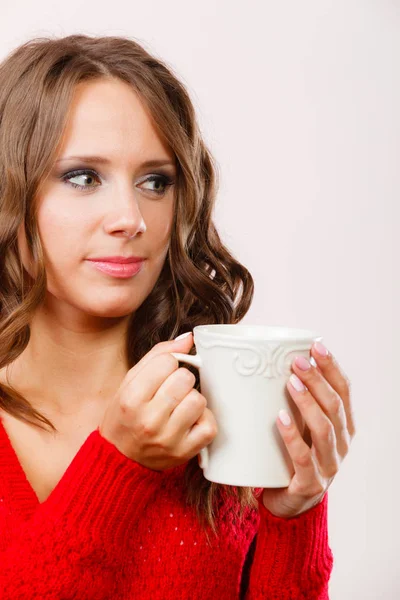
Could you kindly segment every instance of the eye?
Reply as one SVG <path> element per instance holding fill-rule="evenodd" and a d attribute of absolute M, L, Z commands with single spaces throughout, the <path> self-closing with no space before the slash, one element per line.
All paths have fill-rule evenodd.
<path fill-rule="evenodd" d="M 98 174 L 92 170 L 84 169 L 86 170 L 77 170 L 66 173 L 61 178 L 64 182 L 85 192 L 99 186 L 81 184 L 73 182 L 72 179 L 76 179 L 80 178 L 87 183 L 91 183 L 95 178 L 99 179 Z M 163 196 L 169 187 L 175 185 L 175 180 L 167 175 L 161 174 L 152 174 L 142 181 L 141 185 L 146 183 L 155 184 L 155 188 L 153 189 L 147 190 L 159 196 Z"/>
<path fill-rule="evenodd" d="M 142 182 L 145 183 L 153 183 L 157 184 L 156 189 L 149 190 L 160 196 L 165 194 L 169 186 L 171 186 L 175 183 L 173 179 L 167 176 L 154 174 L 155 175 L 151 175 Z"/>
<path fill-rule="evenodd" d="M 89 186 L 76 183 L 70 181 L 71 179 L 87 177 L 90 181 L 99 176 L 93 171 L 89 170 L 77 170 L 69 172 L 62 176 L 62 180 L 75 188 L 82 189 L 80 190 L 86 191 L 91 188 L 97 186 Z"/>

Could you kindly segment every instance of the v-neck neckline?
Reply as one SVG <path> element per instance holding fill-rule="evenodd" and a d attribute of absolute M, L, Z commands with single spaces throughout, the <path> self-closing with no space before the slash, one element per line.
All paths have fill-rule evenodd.
<path fill-rule="evenodd" d="M 5 487 L 11 503 L 11 508 L 15 508 L 25 516 L 29 516 L 42 504 L 28 479 L 4 425 L 2 416 L 0 414 L 0 478 L 4 480 L 2 483 Z"/>
<path fill-rule="evenodd" d="M 0 411 L 0 488 L 4 489 L 7 496 L 11 511 L 19 514 L 22 519 L 26 520 L 31 517 L 40 506 L 45 503 L 47 499 L 41 502 L 28 479 L 16 452 L 6 429 Z M 171 476 L 177 476 L 184 472 L 186 466 L 186 462 L 174 468 L 169 470 Z"/>

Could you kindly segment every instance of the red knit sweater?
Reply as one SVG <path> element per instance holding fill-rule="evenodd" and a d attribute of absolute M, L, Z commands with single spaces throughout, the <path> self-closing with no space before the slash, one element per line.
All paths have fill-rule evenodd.
<path fill-rule="evenodd" d="M 224 503 L 218 519 L 220 535 L 218 539 L 210 533 L 210 546 L 193 509 L 186 505 L 182 478 L 185 465 L 159 472 L 151 470 L 126 457 L 96 430 L 88 436 L 50 496 L 41 504 L 27 479 L 0 418 L 0 599 L 5 600 L 112 600 L 238 600 L 242 598 L 246 600 L 324 600 L 328 599 L 328 583 L 333 564 L 327 531 L 327 493 L 320 504 L 299 516 L 291 519 L 278 518 L 266 510 L 258 496 L 259 510 L 250 508 L 240 525 L 231 522 L 229 501 Z"/>

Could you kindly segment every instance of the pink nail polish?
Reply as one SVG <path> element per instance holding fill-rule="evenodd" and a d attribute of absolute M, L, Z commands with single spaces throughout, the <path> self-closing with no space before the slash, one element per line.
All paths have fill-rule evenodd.
<path fill-rule="evenodd" d="M 316 352 L 322 356 L 326 357 L 328 355 L 328 351 L 325 346 L 321 343 L 319 342 L 315 342 L 314 345 Z"/>
<path fill-rule="evenodd" d="M 305 388 L 304 384 L 302 382 L 298 377 L 298 376 L 293 373 L 292 373 L 289 379 L 290 382 L 296 390 L 296 391 L 300 392 L 304 390 Z"/>
<path fill-rule="evenodd" d="M 283 425 L 288 426 L 291 424 L 291 420 L 290 416 L 286 410 L 285 409 L 281 409 L 278 414 L 279 418 Z"/>
<path fill-rule="evenodd" d="M 300 369 L 305 371 L 309 369 L 311 365 L 310 364 L 308 360 L 305 357 L 301 356 L 297 356 L 295 359 L 295 363 Z"/>

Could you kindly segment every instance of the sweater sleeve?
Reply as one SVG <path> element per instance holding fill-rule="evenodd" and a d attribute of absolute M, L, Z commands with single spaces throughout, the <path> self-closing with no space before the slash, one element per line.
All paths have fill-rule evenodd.
<path fill-rule="evenodd" d="M 258 498 L 260 521 L 256 539 L 254 554 L 250 569 L 248 587 L 244 600 L 329 600 L 328 591 L 328 584 L 333 565 L 333 555 L 329 545 L 327 525 L 327 515 L 328 497 L 326 492 L 320 503 L 297 517 L 285 518 L 277 517 L 263 506 L 262 495 Z"/>
<path fill-rule="evenodd" d="M 37 598 L 44 600 L 69 600 L 73 598 L 104 600 L 117 597 L 124 573 L 121 563 L 132 534 L 132 526 L 139 518 L 150 496 L 155 492 L 164 473 L 148 469 L 124 455 L 96 429 L 87 438 L 53 491 L 27 521 L 23 522 L 13 533 L 10 545 L 0 553 L 0 596 L 2 600 Z"/>

